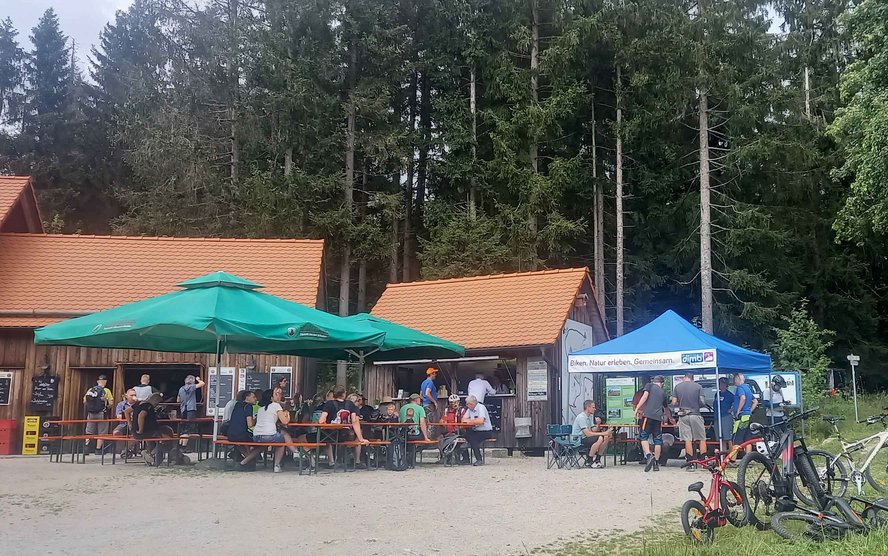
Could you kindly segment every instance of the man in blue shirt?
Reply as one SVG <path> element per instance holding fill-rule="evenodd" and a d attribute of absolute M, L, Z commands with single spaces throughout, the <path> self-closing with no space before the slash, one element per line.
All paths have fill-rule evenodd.
<path fill-rule="evenodd" d="M 422 405 L 425 410 L 427 419 L 429 423 L 437 423 L 439 417 L 437 413 L 437 388 L 434 383 L 438 370 L 431 367 L 426 370 L 427 378 L 422 382 L 420 390 Z M 433 436 L 436 436 L 433 431 Z"/>
<path fill-rule="evenodd" d="M 750 439 L 749 430 L 750 419 L 752 413 L 758 405 L 758 400 L 755 399 L 751 388 L 746 383 L 745 376 L 741 373 L 737 373 L 734 377 L 736 389 L 732 411 L 735 417 L 733 443 L 738 444 L 745 442 Z M 752 452 L 752 444 L 745 447 L 747 453 Z"/>
<path fill-rule="evenodd" d="M 716 422 L 714 423 L 717 433 L 717 438 L 722 441 L 726 442 L 728 452 L 732 448 L 733 430 L 733 418 L 732 409 L 735 399 L 734 395 L 728 388 L 728 380 L 725 376 L 718 379 L 718 391 L 716 395 Z"/>

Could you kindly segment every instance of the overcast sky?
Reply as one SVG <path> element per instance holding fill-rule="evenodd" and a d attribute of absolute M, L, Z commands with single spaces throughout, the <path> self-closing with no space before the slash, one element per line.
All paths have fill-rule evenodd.
<path fill-rule="evenodd" d="M 75 41 L 81 68 L 85 67 L 91 46 L 98 43 L 99 34 L 106 23 L 113 20 L 115 12 L 120 9 L 126 9 L 133 0 L 0 0 L 0 19 L 10 17 L 19 33 L 17 38 L 20 46 L 28 52 L 32 47 L 30 41 L 31 29 L 36 25 L 41 15 L 50 7 L 54 8 L 59 18 L 61 31 Z"/>

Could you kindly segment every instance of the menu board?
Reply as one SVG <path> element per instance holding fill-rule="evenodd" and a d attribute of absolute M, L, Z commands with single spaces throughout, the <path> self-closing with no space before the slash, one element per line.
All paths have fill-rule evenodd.
<path fill-rule="evenodd" d="M 269 373 L 258 371 L 246 371 L 244 389 L 253 391 L 258 390 L 265 390 L 269 388 L 269 380 L 270 376 Z"/>
<path fill-rule="evenodd" d="M 632 424 L 635 422 L 634 411 L 632 407 L 632 399 L 635 393 L 635 380 L 632 378 L 607 378 L 605 382 L 605 393 L 607 416 L 608 424 Z"/>
<path fill-rule="evenodd" d="M 0 405 L 10 405 L 10 400 L 12 388 L 13 372 L 9 371 L 0 371 Z"/>
<path fill-rule="evenodd" d="M 57 376 L 47 375 L 40 375 L 32 378 L 32 390 L 30 404 L 31 411 L 51 411 L 58 396 L 58 386 L 59 380 Z"/>
<path fill-rule="evenodd" d="M 543 401 L 547 400 L 548 383 L 548 371 L 547 364 L 543 359 L 531 360 L 527 360 L 527 401 Z"/>
<path fill-rule="evenodd" d="M 291 398 L 293 390 L 292 383 L 292 367 L 288 366 L 273 366 L 270 370 L 271 381 L 270 379 L 271 388 L 282 387 L 282 397 L 285 399 Z"/>
<path fill-rule="evenodd" d="M 234 398 L 235 374 L 235 367 L 222 367 L 218 374 L 215 366 L 208 369 L 209 383 L 206 414 L 212 416 L 216 414 L 216 407 L 223 408 L 230 401 Z M 218 391 L 218 402 L 217 399 L 217 389 Z"/>
<path fill-rule="evenodd" d="M 502 408 L 503 398 L 497 397 L 491 397 L 489 396 L 485 398 L 484 406 L 487 408 L 493 430 L 499 432 L 502 428 Z"/>

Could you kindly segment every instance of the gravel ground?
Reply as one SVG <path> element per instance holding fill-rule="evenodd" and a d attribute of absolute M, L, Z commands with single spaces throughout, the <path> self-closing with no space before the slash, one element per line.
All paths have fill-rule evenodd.
<path fill-rule="evenodd" d="M 47 458 L 0 457 L 0 554 L 60 554 L 119 555 L 135 548 L 144 554 L 153 549 L 169 555 L 211 550 L 218 554 L 294 553 L 311 555 L 500 554 L 524 553 L 535 547 L 591 531 L 633 531 L 652 523 L 650 518 L 679 506 L 688 497 L 686 486 L 695 480 L 706 480 L 705 473 L 688 473 L 674 467 L 646 475 L 636 463 L 597 470 L 546 470 L 544 458 L 490 458 L 484 467 L 441 467 L 426 463 L 406 472 L 368 471 L 300 476 L 292 468 L 276 475 L 263 469 L 254 473 L 225 472 L 201 466 L 153 469 L 137 463 L 100 466 L 95 455 L 85 465 L 48 463 Z"/>

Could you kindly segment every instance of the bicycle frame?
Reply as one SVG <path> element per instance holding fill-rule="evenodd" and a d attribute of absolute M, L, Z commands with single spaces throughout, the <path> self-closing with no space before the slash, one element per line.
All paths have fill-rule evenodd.
<path fill-rule="evenodd" d="M 706 467 L 711 473 L 710 487 L 708 495 L 704 497 L 702 491 L 698 491 L 703 505 L 705 509 L 704 522 L 711 527 L 721 527 L 726 525 L 727 521 L 727 514 L 726 509 L 721 507 L 720 492 L 723 485 L 731 488 L 730 482 L 724 478 L 724 474 L 729 458 L 726 454 L 719 462 L 719 454 L 702 459 L 689 461 L 687 464 L 700 465 Z"/>
<path fill-rule="evenodd" d="M 838 428 L 837 423 L 833 422 L 832 425 L 842 446 L 842 451 L 836 455 L 834 459 L 829 462 L 830 466 L 834 465 L 835 461 L 839 459 L 844 458 L 849 463 L 850 478 L 854 483 L 858 491 L 858 495 L 863 493 L 863 485 L 865 481 L 863 474 L 870 466 L 878 453 L 888 442 L 888 429 L 865 438 L 849 443 L 845 441 Z M 862 466 L 857 467 L 853 458 L 852 454 L 866 449 L 872 443 L 872 448 L 868 456 L 864 461 Z"/>

